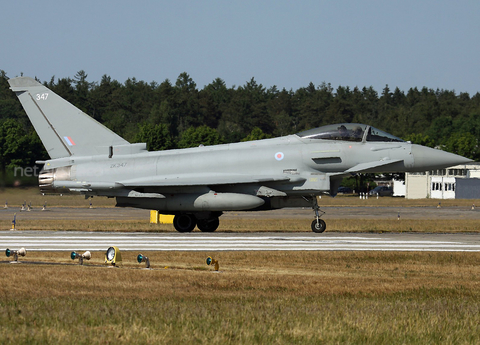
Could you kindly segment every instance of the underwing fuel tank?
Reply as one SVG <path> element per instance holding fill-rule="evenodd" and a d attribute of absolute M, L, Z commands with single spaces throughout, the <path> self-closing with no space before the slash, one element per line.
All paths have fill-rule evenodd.
<path fill-rule="evenodd" d="M 132 207 L 148 209 L 153 209 L 161 211 L 236 211 L 253 209 L 263 205 L 265 201 L 257 196 L 237 193 L 217 193 L 212 191 L 204 194 L 178 194 L 168 195 L 163 199 L 116 197 L 117 207 Z"/>

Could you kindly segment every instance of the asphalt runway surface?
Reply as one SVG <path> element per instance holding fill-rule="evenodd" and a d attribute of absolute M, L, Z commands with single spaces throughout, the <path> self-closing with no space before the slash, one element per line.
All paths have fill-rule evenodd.
<path fill-rule="evenodd" d="M 158 251 L 252 251 L 277 251 L 281 250 L 290 251 L 425 251 L 480 251 L 480 236 L 468 234 L 415 234 L 393 233 L 384 234 L 294 233 L 192 233 L 187 234 L 175 233 L 130 233 L 59 231 L 0 231 L 0 250 L 13 249 L 24 247 L 29 251 L 68 251 L 79 250 L 104 251 L 111 246 L 117 246 L 121 250 Z"/>
<path fill-rule="evenodd" d="M 269 232 L 251 233 L 204 233 L 196 232 L 185 234 L 175 232 L 153 233 L 96 232 L 24 231 L 0 231 L 0 250 L 24 247 L 28 250 L 41 251 L 102 250 L 114 245 L 123 250 L 177 251 L 290 250 L 365 250 L 388 251 L 480 251 L 480 234 L 430 234 L 396 233 L 371 234 L 363 233 L 330 233 L 316 234 L 312 232 L 288 233 Z M 384 218 L 396 219 L 399 213 L 403 219 L 478 219 L 480 225 L 480 210 L 463 207 L 438 208 L 434 207 L 324 207 L 325 214 L 324 219 L 337 219 L 356 218 L 361 219 Z M 149 221 L 149 211 L 129 208 L 70 208 L 54 207 L 41 212 L 40 207 L 29 212 L 13 208 L 0 210 L 0 221 L 4 230 L 10 227 L 13 214 L 17 212 L 17 219 L 83 219 L 110 220 L 135 219 Z M 230 219 L 241 218 L 246 219 L 299 218 L 313 218 L 313 210 L 307 209 L 288 209 L 260 212 L 227 212 L 221 217 Z"/>
<path fill-rule="evenodd" d="M 480 206 L 472 210 L 471 207 L 458 206 L 437 208 L 435 207 L 356 207 L 320 207 L 326 213 L 321 217 L 325 219 L 397 219 L 398 215 L 403 219 L 476 219 L 480 220 Z M 54 219 L 117 220 L 125 219 L 142 221 L 149 220 L 149 210 L 129 208 L 87 208 L 49 207 L 43 212 L 39 206 L 29 211 L 20 211 L 20 207 L 13 207 L 6 209 L 0 209 L 0 222 L 11 222 L 15 212 L 19 219 L 33 220 L 38 219 Z M 237 218 L 246 219 L 313 219 L 314 214 L 312 208 L 286 208 L 278 210 L 253 212 L 225 212 L 220 219 L 233 219 Z"/>

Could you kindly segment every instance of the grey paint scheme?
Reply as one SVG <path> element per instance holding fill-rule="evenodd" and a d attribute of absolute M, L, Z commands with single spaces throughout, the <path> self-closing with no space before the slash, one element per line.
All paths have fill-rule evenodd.
<path fill-rule="evenodd" d="M 222 211 L 271 209 L 292 206 L 316 206 L 316 196 L 326 192 L 334 196 L 343 176 L 363 172 L 387 172 L 422 171 L 465 163 L 471 161 L 461 156 L 405 142 L 368 142 L 364 136 L 361 142 L 334 140 L 311 139 L 294 135 L 262 140 L 221 145 L 153 152 L 147 152 L 145 144 L 131 144 L 36 81 L 26 76 L 8 80 L 12 89 L 17 95 L 49 154 L 51 159 L 45 162 L 44 169 L 40 176 L 40 186 L 43 192 L 54 192 L 58 193 L 75 192 L 90 196 L 116 197 L 117 206 L 127 206 L 158 210 L 163 213 L 179 215 L 188 213 L 198 219 L 217 220 Z"/>

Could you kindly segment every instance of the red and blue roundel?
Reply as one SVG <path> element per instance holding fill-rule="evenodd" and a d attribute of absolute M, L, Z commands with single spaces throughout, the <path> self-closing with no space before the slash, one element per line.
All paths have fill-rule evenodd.
<path fill-rule="evenodd" d="M 281 161 L 284 157 L 284 153 L 282 152 L 278 152 L 275 154 L 275 158 L 277 161 Z"/>

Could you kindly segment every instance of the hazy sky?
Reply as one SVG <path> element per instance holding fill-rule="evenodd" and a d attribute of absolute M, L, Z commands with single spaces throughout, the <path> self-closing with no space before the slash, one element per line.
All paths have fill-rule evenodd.
<path fill-rule="evenodd" d="M 295 90 L 312 82 L 317 86 L 323 82 L 352 87 L 372 86 L 380 93 L 387 83 L 392 90 L 397 86 L 405 91 L 412 87 L 454 90 L 472 95 L 480 91 L 480 1 L 423 0 L 379 1 L 289 1 L 285 0 L 269 1 L 181 1 L 51 1 L 3 1 L 1 6 L 0 33 L 0 67 L 10 78 L 22 74 L 48 81 L 52 77 L 73 77 L 79 69 L 87 72 L 89 81 L 98 81 L 106 74 L 123 83 L 130 76 L 139 80 L 161 82 L 168 78 L 173 84 L 180 73 L 187 72 L 200 88 L 221 77 L 229 87 L 243 85 L 252 78 L 267 87 L 274 86 Z"/>

